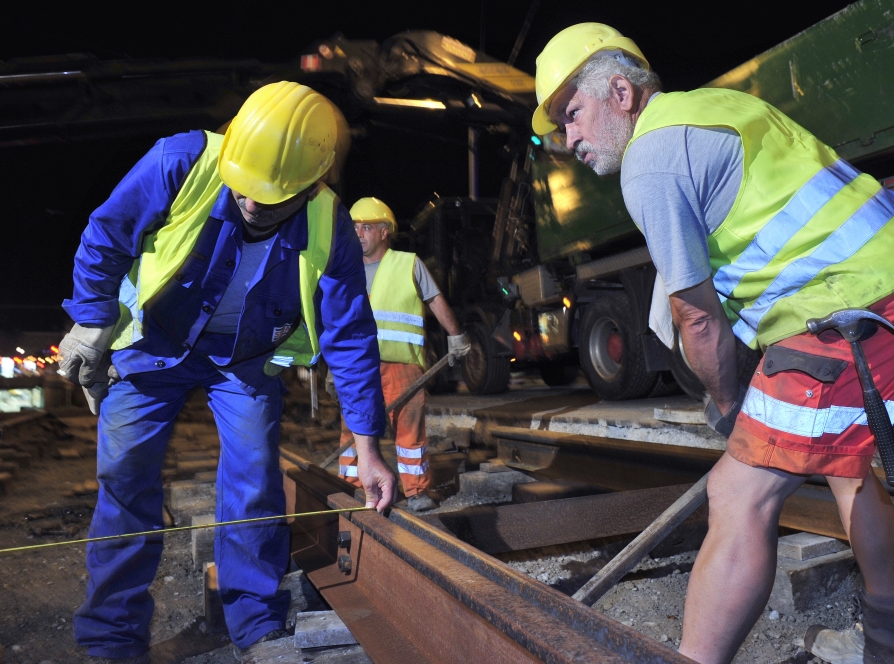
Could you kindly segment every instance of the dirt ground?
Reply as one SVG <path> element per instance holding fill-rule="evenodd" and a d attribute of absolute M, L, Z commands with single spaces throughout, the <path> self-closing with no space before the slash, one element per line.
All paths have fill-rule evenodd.
<path fill-rule="evenodd" d="M 85 537 L 96 500 L 95 467 L 95 418 L 84 411 L 59 412 L 56 424 L 23 426 L 1 443 L 17 443 L 34 450 L 30 465 L 19 469 L 0 502 L 0 549 Z M 74 642 L 71 625 L 72 614 L 84 599 L 87 578 L 84 564 L 85 546 L 81 544 L 0 555 L 0 661 L 15 664 L 79 664 L 91 661 Z M 150 590 L 157 604 L 151 626 L 153 662 L 168 664 L 232 664 L 236 661 L 227 635 L 209 633 L 204 621 L 202 572 L 193 569 L 189 532 L 167 535 L 160 570 Z M 594 607 L 670 648 L 680 644 L 685 592 L 696 552 L 687 552 L 664 558 L 647 559 Z M 806 614 L 781 615 L 767 607 L 733 663 L 789 664 L 819 662 L 803 650 L 803 635 L 809 625 L 821 622 L 836 629 L 850 626 L 859 618 L 853 594 L 830 596 L 825 607 Z M 500 556 L 511 566 L 571 595 L 624 545 L 623 540 L 610 543 L 584 543 Z M 197 441 L 214 435 L 214 423 L 192 412 L 180 428 Z M 338 653 L 304 653 L 304 662 L 325 662 Z M 326 445 L 307 455 L 323 457 L 331 443 Z M 300 419 L 303 406 L 292 404 L 293 418 Z"/>

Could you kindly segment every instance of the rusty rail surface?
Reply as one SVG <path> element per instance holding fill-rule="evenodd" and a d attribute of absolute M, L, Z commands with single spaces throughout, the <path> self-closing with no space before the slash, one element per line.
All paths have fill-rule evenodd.
<path fill-rule="evenodd" d="M 349 628 L 372 661 L 392 664 L 489 662 L 511 664 L 526 662 L 569 663 L 680 663 L 692 661 L 608 617 L 519 572 L 419 518 L 395 509 L 388 518 L 375 513 L 358 513 L 345 517 L 325 516 L 293 523 L 293 557 Z M 300 511 L 330 507 L 356 506 L 353 487 L 293 454 L 283 453 L 282 462 L 290 504 Z"/>

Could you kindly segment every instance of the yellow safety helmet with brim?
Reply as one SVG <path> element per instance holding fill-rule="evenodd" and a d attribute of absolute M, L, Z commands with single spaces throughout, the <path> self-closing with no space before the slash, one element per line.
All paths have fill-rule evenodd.
<path fill-rule="evenodd" d="M 648 62 L 634 41 L 624 36 L 612 27 L 598 23 L 581 23 L 562 30 L 549 41 L 536 60 L 535 88 L 538 105 L 532 119 L 533 130 L 541 136 L 556 130 L 557 126 L 549 117 L 550 105 L 556 94 L 566 86 L 593 55 L 601 51 L 618 50 L 634 58 L 646 68 L 651 69 Z"/>
<path fill-rule="evenodd" d="M 354 203 L 349 212 L 352 219 L 355 223 L 386 223 L 389 228 L 389 232 L 394 233 L 397 231 L 397 224 L 396 219 L 391 209 L 382 201 L 373 197 L 367 197 L 360 199 Z"/>
<path fill-rule="evenodd" d="M 229 188 L 261 204 L 272 205 L 280 203 L 303 191 L 316 182 L 327 172 L 334 162 L 337 133 L 336 119 L 330 101 L 308 87 L 287 80 L 263 86 L 249 96 L 226 131 L 219 157 L 218 168 L 221 179 Z"/>

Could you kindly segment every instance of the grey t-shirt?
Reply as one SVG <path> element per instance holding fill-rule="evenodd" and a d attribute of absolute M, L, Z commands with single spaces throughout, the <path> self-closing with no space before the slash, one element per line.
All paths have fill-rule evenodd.
<path fill-rule="evenodd" d="M 417 293 L 423 302 L 429 302 L 441 293 L 433 278 L 421 260 L 416 256 L 414 264 L 414 279 Z M 380 261 L 365 264 L 365 269 L 367 288 L 368 293 L 371 293 L 373 283 Z"/>
<path fill-rule="evenodd" d="M 626 151 L 621 172 L 621 185 L 626 206 L 634 221 L 644 234 L 652 259 L 665 282 L 669 294 L 694 286 L 711 277 L 707 238 L 726 218 L 737 196 L 743 177 L 743 147 L 738 133 L 726 128 L 703 128 L 686 125 L 667 127 L 650 132 L 637 139 Z"/>
<path fill-rule="evenodd" d="M 230 334 L 236 333 L 244 302 L 249 286 L 263 262 L 276 236 L 265 240 L 251 243 L 243 243 L 240 261 L 235 273 L 223 296 L 217 308 L 206 326 L 205 331 L 213 333 Z"/>

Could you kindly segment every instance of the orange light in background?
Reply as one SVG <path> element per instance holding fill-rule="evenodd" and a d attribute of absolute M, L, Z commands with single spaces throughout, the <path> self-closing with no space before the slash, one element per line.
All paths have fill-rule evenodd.
<path fill-rule="evenodd" d="M 518 331 L 514 331 L 513 334 L 513 336 L 517 342 L 522 340 L 522 336 L 521 335 Z"/>
<path fill-rule="evenodd" d="M 510 360 L 511 364 L 512 362 L 516 362 L 516 358 L 511 358 Z"/>
<path fill-rule="evenodd" d="M 49 347 L 49 349 L 52 353 L 57 354 L 59 353 L 59 348 L 56 346 L 54 345 Z"/>
<path fill-rule="evenodd" d="M 22 358 L 18 357 L 13 357 L 13 361 L 17 364 L 23 364 L 23 362 Z"/>
<path fill-rule="evenodd" d="M 572 303 L 571 304 L 571 300 L 567 297 L 563 297 L 563 304 L 566 308 L 570 308 Z"/>

